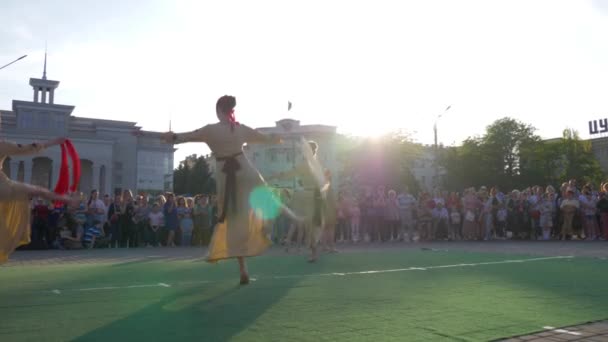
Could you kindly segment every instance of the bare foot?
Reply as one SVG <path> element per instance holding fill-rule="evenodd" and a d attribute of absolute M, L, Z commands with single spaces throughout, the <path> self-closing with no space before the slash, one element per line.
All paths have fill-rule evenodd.
<path fill-rule="evenodd" d="M 250 280 L 248 274 L 241 274 L 240 281 L 240 285 L 245 285 L 249 284 Z"/>

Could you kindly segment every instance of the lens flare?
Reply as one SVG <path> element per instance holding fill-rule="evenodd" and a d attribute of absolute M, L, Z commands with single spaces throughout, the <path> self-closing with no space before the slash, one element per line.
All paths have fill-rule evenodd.
<path fill-rule="evenodd" d="M 276 193 L 274 189 L 266 186 L 258 186 L 249 194 L 249 204 L 253 211 L 263 220 L 271 220 L 277 218 L 281 211 L 282 206 L 280 196 Z"/>

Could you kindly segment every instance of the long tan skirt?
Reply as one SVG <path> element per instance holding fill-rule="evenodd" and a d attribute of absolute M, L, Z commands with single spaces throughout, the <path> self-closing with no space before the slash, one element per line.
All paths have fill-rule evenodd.
<path fill-rule="evenodd" d="M 5 263 L 8 259 L 9 255 L 17 248 L 22 245 L 27 245 L 30 241 L 30 232 L 31 228 L 30 217 L 30 205 L 26 197 L 22 199 L 8 200 L 0 201 L 0 264 Z"/>
<path fill-rule="evenodd" d="M 315 192 L 312 190 L 307 190 L 299 189 L 294 192 L 292 200 L 292 209 L 295 214 L 304 219 L 300 224 L 304 228 L 306 243 L 306 247 L 311 248 L 317 246 L 321 239 L 323 231 L 323 224 L 315 224 L 314 219 L 314 200 Z"/>
<path fill-rule="evenodd" d="M 256 256 L 262 254 L 271 244 L 265 229 L 266 220 L 263 214 L 256 210 L 255 205 L 251 204 L 250 197 L 257 188 L 266 186 L 262 177 L 242 154 L 237 159 L 242 167 L 236 174 L 237 197 L 236 208 L 232 208 L 228 211 L 224 222 L 217 224 L 214 229 L 209 248 L 209 253 L 207 257 L 207 262 L 215 262 L 227 258 Z M 217 176 L 218 212 L 221 213 L 225 192 L 225 174 L 218 171 Z M 222 170 L 223 162 L 217 162 L 217 169 Z"/>

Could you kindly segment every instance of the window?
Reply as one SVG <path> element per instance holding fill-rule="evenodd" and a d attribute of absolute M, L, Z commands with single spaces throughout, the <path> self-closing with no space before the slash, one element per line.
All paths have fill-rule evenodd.
<path fill-rule="evenodd" d="M 275 162 L 277 158 L 277 151 L 274 149 L 270 149 L 266 151 L 267 159 L 268 160 L 272 162 Z"/>
<path fill-rule="evenodd" d="M 172 173 L 172 167 L 171 169 L 169 154 L 165 152 L 143 151 L 139 151 L 137 158 L 137 183 L 139 188 L 157 190 L 161 191 L 167 188 L 166 186 L 167 180 L 166 181 L 167 175 Z"/>
<path fill-rule="evenodd" d="M 50 118 L 48 113 L 40 113 L 39 115 L 38 113 L 37 127 L 43 128 L 44 127 L 49 128 L 47 127 L 51 127 L 51 118 Z"/>
<path fill-rule="evenodd" d="M 62 115 L 56 115 L 54 120 L 55 126 L 58 129 L 64 129 L 65 127 L 66 122 L 65 121 L 65 117 Z"/>
<path fill-rule="evenodd" d="M 34 118 L 34 114 L 30 112 L 20 112 L 19 115 L 18 124 L 20 128 L 34 128 L 35 126 Z"/>

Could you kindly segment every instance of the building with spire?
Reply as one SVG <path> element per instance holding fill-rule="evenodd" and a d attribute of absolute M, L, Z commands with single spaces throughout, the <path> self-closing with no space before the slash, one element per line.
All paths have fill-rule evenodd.
<path fill-rule="evenodd" d="M 33 101 L 12 100 L 12 110 L 0 110 L 0 136 L 6 140 L 24 144 L 36 141 L 43 141 L 62 136 L 71 138 L 81 158 L 82 173 L 80 191 L 87 193 L 97 188 L 101 194 L 110 194 L 127 188 L 133 191 L 153 193 L 172 190 L 173 157 L 174 151 L 173 146 L 161 143 L 159 132 L 145 132 L 134 122 L 86 118 L 72 115 L 75 106 L 55 104 L 55 92 L 61 82 L 47 79 L 47 61 L 46 52 L 42 78 L 30 78 L 29 83 L 33 90 Z M 13 179 L 49 188 L 54 187 L 58 177 L 61 160 L 60 148 L 52 147 L 37 155 L 8 157 L 2 166 L 5 173 Z"/>

